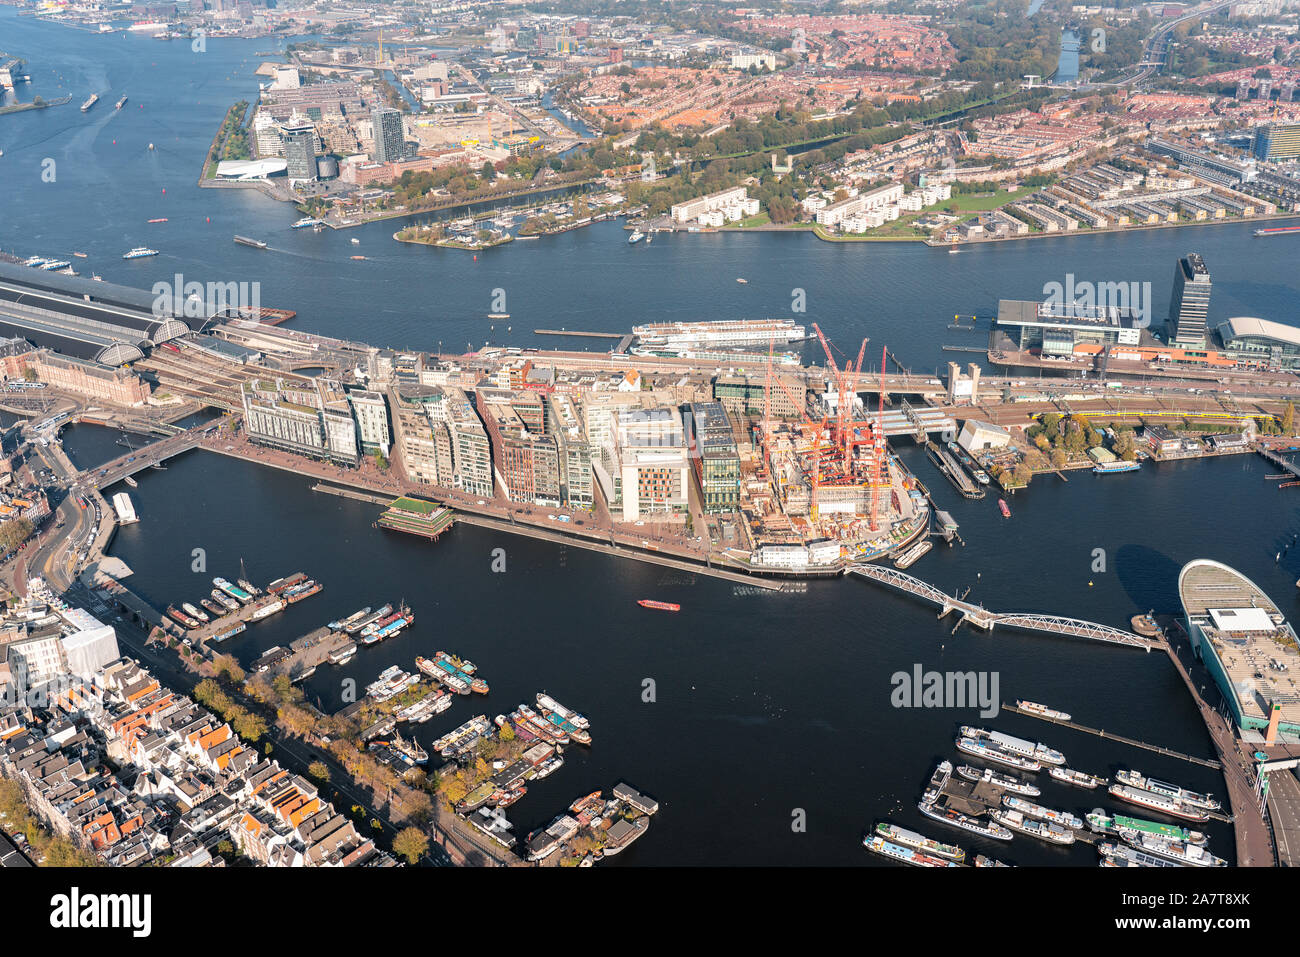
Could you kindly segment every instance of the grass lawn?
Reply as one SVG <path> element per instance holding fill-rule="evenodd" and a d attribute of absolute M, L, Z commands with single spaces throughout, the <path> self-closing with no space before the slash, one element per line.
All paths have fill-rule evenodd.
<path fill-rule="evenodd" d="M 982 212 L 992 210 L 1030 195 L 1041 187 L 1024 187 L 1020 189 L 1010 192 L 1000 190 L 994 194 L 987 196 L 979 194 L 954 194 L 951 200 L 940 205 L 941 209 L 949 205 L 955 205 L 959 212 Z"/>

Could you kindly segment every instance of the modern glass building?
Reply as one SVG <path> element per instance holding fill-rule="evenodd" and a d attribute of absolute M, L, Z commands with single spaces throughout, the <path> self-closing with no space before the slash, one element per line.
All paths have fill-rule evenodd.
<path fill-rule="evenodd" d="M 1300 369 L 1300 328 L 1268 320 L 1251 317 L 1234 317 L 1219 323 L 1216 330 L 1224 351 L 1237 361 L 1260 367 L 1293 370 Z"/>
<path fill-rule="evenodd" d="M 1173 344 L 1201 346 L 1205 344 L 1211 285 L 1210 274 L 1201 256 L 1196 253 L 1191 253 L 1179 260 L 1175 272 L 1168 327 L 1169 342 Z"/>
<path fill-rule="evenodd" d="M 284 147 L 284 157 L 287 163 L 287 175 L 290 181 L 314 181 L 317 177 L 317 168 L 315 146 L 316 133 L 313 123 L 298 118 L 281 125 L 281 137 Z"/>

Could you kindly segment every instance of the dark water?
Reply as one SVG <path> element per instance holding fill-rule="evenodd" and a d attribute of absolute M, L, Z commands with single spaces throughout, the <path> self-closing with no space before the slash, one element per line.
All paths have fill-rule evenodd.
<path fill-rule="evenodd" d="M 241 557 L 255 582 L 302 570 L 325 583 L 325 591 L 231 640 L 228 648 L 244 661 L 359 607 L 406 598 L 419 620 L 401 637 L 361 651 L 346 669 L 322 668 L 305 688 L 326 709 L 339 706 L 342 679 L 368 683 L 384 667 L 444 648 L 474 658 L 493 688 L 487 700 L 461 701 L 419 730 L 425 743 L 481 709 L 494 716 L 543 689 L 592 717 L 595 747 L 569 749 L 565 766 L 510 811 L 520 830 L 544 824 L 574 797 L 625 778 L 664 805 L 648 837 L 618 860 L 628 863 L 865 864 L 860 832 L 882 816 L 1020 864 L 1094 863 L 1090 848 L 1050 849 L 1028 838 L 989 846 L 921 819 L 914 806 L 935 760 L 950 757 L 957 725 L 972 722 L 1047 741 L 1083 770 L 1104 774 L 1126 765 L 1222 796 L 1223 781 L 1211 771 L 1008 714 L 986 721 L 970 710 L 893 709 L 891 674 L 912 669 L 997 672 L 1001 700 L 1029 697 L 1072 712 L 1080 722 L 1207 756 L 1210 742 L 1178 676 L 1163 656 L 1016 632 L 979 633 L 936 620 L 932 608 L 854 580 L 810 584 L 806 595 L 739 595 L 732 584 L 463 526 L 433 545 L 374 529 L 375 507 L 313 492 L 304 479 L 196 451 L 140 478 L 133 496 L 142 522 L 119 531 L 113 549 L 136 571 L 130 585 L 159 605 L 200 598 L 214 575 L 237 576 Z M 629 249 L 611 223 L 479 255 L 391 244 L 391 225 L 305 235 L 287 230 L 296 213 L 253 192 L 197 190 L 193 184 L 210 136 L 229 102 L 255 94 L 252 53 L 267 41 L 212 41 L 202 56 L 184 44 L 70 32 L 0 12 L 5 48 L 30 60 L 34 94 L 57 96 L 55 72 L 80 102 L 91 87 L 106 101 L 85 117 L 70 106 L 0 119 L 5 189 L 0 244 L 34 254 L 85 250 L 104 278 L 146 286 L 181 269 L 188 279 L 260 279 L 263 303 L 300 310 L 299 328 L 418 348 L 505 337 L 482 320 L 493 287 L 507 288 L 515 343 L 530 343 L 535 326 L 624 330 L 637 321 L 787 315 L 793 288 L 806 289 L 811 317 L 845 348 L 866 335 L 920 369 L 943 362 L 948 316 L 991 312 L 999 297 L 1030 297 L 1071 271 L 1079 280 L 1152 281 L 1158 315 L 1166 307 L 1174 258 L 1197 248 L 1215 275 L 1212 319 L 1245 313 L 1283 320 L 1298 293 L 1292 244 L 1253 240 L 1246 225 L 1005 244 L 948 253 L 912 246 L 823 244 L 808 237 L 764 234 L 667 236 Z M 1214 557 L 1248 573 L 1286 609 L 1294 600 L 1300 548 L 1275 566 L 1273 556 L 1300 526 L 1289 499 L 1262 479 L 1269 467 L 1253 457 L 1160 465 L 1132 475 L 1038 478 L 1003 521 L 992 498 L 970 503 L 952 494 L 914 448 L 901 452 L 961 524 L 967 548 L 938 547 L 911 571 L 950 591 L 973 585 L 972 598 L 995 610 L 1048 611 L 1122 625 L 1138 610 L 1176 611 L 1176 570 L 1195 557 Z M 116 433 L 80 426 L 66 432 L 69 453 L 84 467 L 120 454 Z M 1105 799 L 1040 778 L 1044 804 L 1085 812 Z M 121 251 L 145 242 L 165 253 L 152 262 L 122 263 Z M 647 596 L 682 603 L 679 615 L 643 611 L 634 602 Z M 230 244 L 232 232 L 268 238 L 276 249 L 263 253 Z M 1229 829 L 1212 825 L 1212 849 L 1231 858 Z M 58 182 L 39 182 L 43 156 L 57 158 Z M 491 550 L 506 548 L 507 572 L 491 573 Z M 205 549 L 207 573 L 191 572 L 193 549 Z M 373 261 L 351 264 L 353 234 Z M 123 89 L 132 101 L 119 116 L 110 107 Z M 1093 572 L 1094 549 L 1104 549 L 1107 571 Z M 791 830 L 797 810 L 806 811 L 807 833 Z M 646 679 L 655 681 L 656 702 L 641 700 Z"/>

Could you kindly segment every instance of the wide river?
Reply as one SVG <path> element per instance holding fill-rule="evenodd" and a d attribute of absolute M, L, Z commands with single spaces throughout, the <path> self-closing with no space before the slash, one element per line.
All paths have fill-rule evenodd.
<path fill-rule="evenodd" d="M 425 743 L 480 710 L 494 716 L 543 689 L 592 718 L 594 747 L 569 750 L 563 770 L 535 786 L 509 813 L 520 831 L 543 825 L 578 795 L 625 780 L 659 799 L 663 808 L 648 836 L 617 861 L 628 864 L 867 864 L 860 834 L 882 818 L 1021 864 L 1094 864 L 1091 848 L 1051 849 L 1023 836 L 1008 845 L 976 841 L 923 819 L 914 807 L 934 762 L 958 756 L 951 744 L 958 724 L 979 724 L 1043 740 L 1093 774 L 1131 767 L 1223 796 L 1223 780 L 1209 770 L 1006 713 L 982 719 L 974 709 L 894 708 L 891 675 L 914 668 L 996 674 L 999 701 L 1030 698 L 1070 711 L 1082 723 L 1205 756 L 1211 743 L 1178 677 L 1163 655 L 1008 631 L 983 634 L 936 620 L 933 608 L 855 580 L 810 584 L 805 594 L 755 595 L 746 587 L 463 526 L 433 545 L 374 529 L 376 507 L 315 493 L 298 477 L 199 452 L 141 476 L 133 497 L 142 522 L 120 530 L 112 549 L 135 570 L 130 585 L 160 606 L 205 596 L 212 575 L 238 576 L 240 559 L 257 582 L 302 570 L 324 582 L 324 592 L 228 642 L 243 661 L 362 606 L 406 599 L 418 622 L 399 638 L 361 651 L 345 669 L 322 668 L 304 687 L 326 710 L 340 707 L 343 678 L 366 684 L 384 667 L 444 648 L 475 659 L 493 689 L 486 701 L 462 701 L 418 731 Z M 631 248 L 617 223 L 472 254 L 394 244 L 391 223 L 323 234 L 288 230 L 296 211 L 252 191 L 200 190 L 195 184 L 211 136 L 230 102 L 256 97 L 256 55 L 272 41 L 208 41 L 207 51 L 131 35 L 97 36 L 1 11 L 4 49 L 28 60 L 33 82 L 20 97 L 73 95 L 70 105 L 0 117 L 0 248 L 24 254 L 90 254 L 77 268 L 142 288 L 181 272 L 187 281 L 260 281 L 262 303 L 297 310 L 296 328 L 424 350 L 493 342 L 554 346 L 533 328 L 623 331 L 641 321 L 790 315 L 796 289 L 806 292 L 807 312 L 850 355 L 865 336 L 919 370 L 946 362 L 942 344 L 979 344 L 944 328 L 954 314 L 988 316 L 1000 298 L 1035 298 L 1050 281 L 1151 282 L 1153 315 L 1164 316 L 1176 257 L 1199 250 L 1215 277 L 1211 321 L 1244 314 L 1290 322 L 1300 289 L 1292 240 L 1254 240 L 1247 224 L 1005 243 L 948 253 L 915 245 L 825 244 L 805 235 L 665 235 Z M 1001 519 L 994 500 L 962 501 L 907 441 L 900 452 L 960 523 L 966 547 L 938 547 L 911 571 L 949 591 L 972 587 L 971 598 L 992 609 L 1052 612 L 1124 626 L 1135 611 L 1177 611 L 1177 569 L 1198 556 L 1222 560 L 1251 576 L 1287 610 L 1295 604 L 1300 549 L 1273 560 L 1300 528 L 1288 496 L 1263 478 L 1272 469 L 1254 456 L 1148 467 L 1138 474 L 1037 479 Z M 70 454 L 85 467 L 118 455 L 117 435 L 82 425 L 65 433 Z M 1041 777 L 1044 804 L 1083 813 L 1106 800 Z M 506 289 L 510 328 L 484 320 L 495 288 Z M 644 611 L 634 603 L 645 596 L 681 603 L 678 615 Z M 1231 859 L 1231 831 L 1214 825 L 1211 849 Z M 138 244 L 161 250 L 153 260 L 123 262 L 120 254 Z M 235 232 L 269 241 L 265 253 L 232 244 Z M 193 548 L 207 552 L 207 575 L 191 572 Z M 506 549 L 506 572 L 491 571 L 493 549 Z M 102 101 L 84 116 L 76 107 L 93 90 Z"/>

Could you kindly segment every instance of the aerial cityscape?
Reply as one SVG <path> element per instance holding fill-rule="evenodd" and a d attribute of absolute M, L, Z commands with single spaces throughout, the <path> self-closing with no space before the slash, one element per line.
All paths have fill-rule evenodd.
<path fill-rule="evenodd" d="M 1060 0 L 651 0 L 0 0 L 0 866 L 30 868 L 788 867 L 1263 868 L 1300 865 L 1300 423 L 1300 0 L 1091 4 Z M 1214 910 L 1215 927 L 1249 928 L 1248 918 Z"/>

